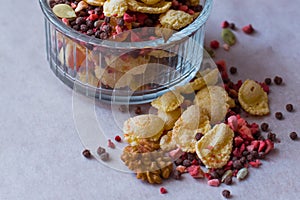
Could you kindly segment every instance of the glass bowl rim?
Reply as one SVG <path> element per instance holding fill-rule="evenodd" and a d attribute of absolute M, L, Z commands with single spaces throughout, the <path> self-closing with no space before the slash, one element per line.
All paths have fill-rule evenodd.
<path fill-rule="evenodd" d="M 119 42 L 107 40 L 103 40 L 86 35 L 83 34 L 65 25 L 60 19 L 56 17 L 52 10 L 49 6 L 48 1 L 50 0 L 39 0 L 41 8 L 45 16 L 60 32 L 69 37 L 85 43 L 100 47 L 104 47 L 118 49 L 131 49 L 154 48 L 162 48 L 165 46 L 169 46 L 177 43 L 183 40 L 185 40 L 192 35 L 201 27 L 205 24 L 210 14 L 212 7 L 212 0 L 205 0 L 205 3 L 203 9 L 198 17 L 190 24 L 186 27 L 172 35 L 166 42 L 161 38 L 154 40 L 138 42 Z"/>

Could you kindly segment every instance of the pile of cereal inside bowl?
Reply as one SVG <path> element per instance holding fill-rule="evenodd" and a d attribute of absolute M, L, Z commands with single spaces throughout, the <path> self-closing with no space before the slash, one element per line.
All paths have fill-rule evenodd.
<path fill-rule="evenodd" d="M 133 42 L 140 41 L 144 38 L 143 34 L 151 34 L 142 32 L 136 33 L 131 32 L 130 37 L 128 30 L 145 27 L 157 27 L 158 29 L 161 27 L 176 30 L 180 30 L 188 25 L 199 15 L 202 10 L 202 7 L 199 0 L 189 0 L 179 1 L 175 0 L 171 1 L 159 0 L 144 0 L 140 1 L 134 0 L 50 0 L 49 4 L 55 15 L 61 19 L 64 23 L 77 31 L 79 31 L 84 34 L 105 40 L 110 38 L 119 41 L 126 41 Z M 153 34 L 150 38 L 145 39 L 156 39 Z M 155 35 L 160 38 L 160 32 Z"/>

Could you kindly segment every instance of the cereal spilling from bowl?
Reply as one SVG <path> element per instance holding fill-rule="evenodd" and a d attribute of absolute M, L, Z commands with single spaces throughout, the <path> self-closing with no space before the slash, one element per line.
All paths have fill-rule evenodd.
<path fill-rule="evenodd" d="M 217 84 L 220 80 L 218 71 L 226 68 L 224 62 L 218 62 L 219 69 L 207 69 L 198 74 L 198 77 L 186 85 L 178 87 L 173 91 L 169 91 L 160 97 L 154 100 L 151 104 L 157 111 L 157 115 L 149 114 L 145 114 L 130 118 L 125 122 L 123 130 L 125 139 L 129 144 L 123 151 L 122 159 L 127 166 L 130 161 L 125 158 L 128 156 L 128 149 L 135 149 L 133 154 L 140 154 L 140 156 L 151 153 L 159 153 L 164 156 L 158 159 L 172 159 L 175 165 L 173 175 L 175 179 L 180 179 L 182 173 L 188 173 L 194 178 L 206 178 L 209 186 L 218 186 L 222 183 L 230 185 L 235 177 L 239 181 L 245 179 L 249 173 L 248 168 L 251 167 L 258 168 L 261 164 L 261 160 L 274 149 L 274 143 L 278 141 L 268 133 L 268 139 L 261 135 L 259 125 L 255 123 L 248 123 L 238 112 L 240 104 L 244 110 L 250 114 L 257 115 L 266 115 L 269 113 L 268 96 L 261 85 L 251 80 L 246 80 L 243 84 L 241 81 L 234 85 L 230 80 L 222 86 Z M 166 166 L 162 165 L 161 171 L 153 170 L 159 179 L 155 181 L 146 177 L 140 179 L 150 183 L 161 183 L 163 179 L 169 178 L 170 174 L 168 171 L 167 176 L 162 176 L 163 170 Z M 152 174 L 151 168 L 144 168 L 136 174 L 139 179 L 139 173 Z M 142 149 L 141 146 L 147 144 L 155 144 L 155 148 Z M 153 157 L 151 162 L 157 162 Z M 141 142 L 138 138 L 143 138 Z"/>

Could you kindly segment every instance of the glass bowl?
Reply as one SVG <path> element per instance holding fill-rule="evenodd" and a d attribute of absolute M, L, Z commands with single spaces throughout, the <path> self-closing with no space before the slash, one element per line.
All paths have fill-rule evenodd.
<path fill-rule="evenodd" d="M 64 24 L 52 11 L 49 5 L 49 0 L 39 0 L 41 8 L 44 14 L 45 24 L 47 59 L 53 72 L 67 85 L 86 95 L 100 100 L 118 104 L 139 104 L 149 102 L 166 92 L 175 87 L 186 83 L 192 79 L 200 68 L 203 56 L 203 45 L 205 33 L 205 24 L 211 11 L 212 4 L 212 0 L 206 0 L 201 2 L 203 8 L 199 16 L 189 25 L 177 32 L 166 29 L 158 29 L 155 27 L 139 28 L 126 31 L 132 35 L 138 32 L 142 32 L 152 34 L 159 30 L 162 37 L 151 37 L 147 36 L 140 41 L 130 42 L 121 41 L 117 38 L 103 40 L 83 34 Z"/>

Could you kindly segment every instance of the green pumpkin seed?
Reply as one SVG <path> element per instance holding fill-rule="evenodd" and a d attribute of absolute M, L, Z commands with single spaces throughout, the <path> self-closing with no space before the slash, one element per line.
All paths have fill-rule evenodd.
<path fill-rule="evenodd" d="M 242 180 L 245 179 L 248 174 L 248 169 L 247 168 L 243 168 L 239 170 L 237 174 L 237 178 L 238 180 Z"/>
<path fill-rule="evenodd" d="M 75 12 L 72 8 L 72 7 L 66 4 L 58 4 L 53 7 L 53 12 L 57 17 L 62 18 L 68 18 L 66 19 L 74 18 L 76 17 L 76 13 Z"/>
<path fill-rule="evenodd" d="M 233 32 L 229 29 L 223 29 L 222 34 L 222 38 L 225 43 L 231 46 L 235 44 L 236 42 L 236 38 Z"/>

